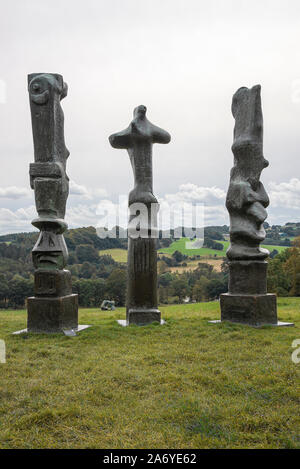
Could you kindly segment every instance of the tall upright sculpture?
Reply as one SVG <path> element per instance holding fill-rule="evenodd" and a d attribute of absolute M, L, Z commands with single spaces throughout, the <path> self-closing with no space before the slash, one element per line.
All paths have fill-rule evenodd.
<path fill-rule="evenodd" d="M 30 164 L 30 184 L 35 193 L 35 200 L 38 216 L 31 223 L 41 231 L 32 252 L 33 263 L 35 268 L 35 296 L 27 299 L 28 314 L 28 322 L 27 331 L 32 332 L 59 332 L 65 330 L 78 329 L 78 295 L 72 294 L 71 273 L 64 269 L 67 263 L 68 253 L 63 234 L 67 227 L 64 219 L 67 199 L 69 191 L 69 179 L 66 173 L 66 163 L 69 153 L 65 145 L 64 134 L 64 116 L 60 102 L 67 94 L 67 85 L 63 80 L 63 76 L 56 74 L 41 74 L 37 73 L 28 75 L 28 87 L 30 102 L 33 136 L 35 162 Z"/>
<path fill-rule="evenodd" d="M 140 105 L 134 111 L 134 118 L 127 129 L 109 137 L 110 144 L 115 148 L 122 149 L 127 149 L 130 159 L 134 176 L 134 188 L 129 195 L 128 253 L 128 273 L 126 311 L 126 324 L 144 325 L 157 321 L 161 322 L 161 314 L 158 308 L 157 293 L 157 253 L 156 249 L 157 235 L 157 216 L 159 205 L 157 200 L 153 193 L 152 158 L 152 147 L 154 143 L 169 143 L 171 138 L 167 132 L 149 122 L 146 116 L 146 106 Z"/>
<path fill-rule="evenodd" d="M 264 324 L 278 325 L 276 295 L 267 293 L 267 264 L 266 260 L 269 254 L 268 250 L 261 248 L 260 243 L 265 239 L 265 232 L 263 224 L 267 216 L 266 208 L 269 204 L 269 198 L 260 179 L 261 171 L 269 165 L 263 154 L 263 121 L 261 105 L 261 87 L 257 85 L 250 89 L 243 87 L 234 94 L 232 104 L 232 113 L 235 120 L 233 150 L 234 158 L 234 165 L 231 171 L 229 188 L 227 195 L 226 204 L 230 217 L 230 245 L 227 251 L 227 257 L 229 261 L 229 292 L 220 296 L 221 312 L 221 320 L 225 320 L 257 326 Z"/>

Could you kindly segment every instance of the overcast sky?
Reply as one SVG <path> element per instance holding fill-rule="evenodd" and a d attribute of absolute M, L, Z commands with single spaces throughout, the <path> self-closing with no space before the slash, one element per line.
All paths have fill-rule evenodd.
<path fill-rule="evenodd" d="M 133 107 L 145 103 L 150 121 L 170 132 L 172 139 L 169 145 L 155 145 L 153 157 L 154 177 L 154 191 L 161 201 L 193 201 L 205 204 L 206 224 L 229 223 L 224 204 L 233 158 L 231 147 L 234 122 L 231 113 L 231 98 L 237 88 L 261 83 L 264 120 L 264 152 L 271 165 L 263 172 L 262 179 L 271 199 L 268 221 L 273 224 L 300 220 L 300 0 L 90 0 L 89 0 L 1 0 L 0 55 L 2 64 L 0 71 L 0 146 L 1 160 L 0 183 L 0 234 L 32 230 L 30 223 L 35 214 L 33 194 L 29 187 L 28 166 L 34 160 L 26 74 L 34 72 L 61 73 L 69 86 L 69 94 L 62 102 L 65 115 L 65 139 L 70 152 L 67 171 L 72 182 L 66 218 L 71 227 L 97 224 L 97 216 L 108 199 L 116 203 L 119 194 L 127 194 L 134 184 L 127 151 L 110 148 L 108 135 L 126 127 L 132 119 Z"/>

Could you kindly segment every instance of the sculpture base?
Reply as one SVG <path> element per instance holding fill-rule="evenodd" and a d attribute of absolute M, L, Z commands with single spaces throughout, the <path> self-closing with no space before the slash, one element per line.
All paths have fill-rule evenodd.
<path fill-rule="evenodd" d="M 290 323 L 278 321 L 276 324 L 267 324 L 268 326 L 277 327 L 283 327 L 294 326 L 294 323 Z M 224 321 L 218 320 L 211 320 L 213 321 L 208 321 L 209 323 L 216 324 L 220 324 Z M 257 327 L 261 327 L 264 325 L 254 326 L 251 324 L 247 324 L 248 326 Z M 235 323 L 238 324 L 240 323 Z"/>
<path fill-rule="evenodd" d="M 127 321 L 128 320 L 117 320 L 117 323 L 123 327 L 126 327 L 130 325 Z M 165 320 L 161 319 L 160 321 L 160 325 L 164 325 L 166 322 Z M 141 325 L 139 326 L 145 326 L 145 324 Z"/>
<path fill-rule="evenodd" d="M 56 297 L 31 297 L 27 299 L 28 321 L 27 328 L 28 332 L 47 333 L 55 333 L 78 328 L 78 294 L 71 294 L 66 296 Z"/>
<path fill-rule="evenodd" d="M 154 322 L 161 322 L 161 312 L 157 309 L 156 308 L 150 309 L 134 309 L 132 308 L 127 311 L 126 320 L 127 324 L 145 325 L 150 324 Z"/>
<path fill-rule="evenodd" d="M 242 295 L 226 293 L 220 295 L 221 317 L 221 321 L 228 321 L 255 326 L 268 325 L 275 325 L 278 323 L 277 316 L 277 303 L 275 294 L 247 295 Z"/>
<path fill-rule="evenodd" d="M 90 325 L 78 325 L 78 327 L 74 329 L 68 330 L 59 331 L 59 333 L 63 332 L 66 336 L 76 336 L 76 333 L 91 327 Z M 25 333 L 31 332 L 33 331 L 28 331 L 28 329 L 24 329 L 12 333 L 12 335 L 19 335 Z"/>

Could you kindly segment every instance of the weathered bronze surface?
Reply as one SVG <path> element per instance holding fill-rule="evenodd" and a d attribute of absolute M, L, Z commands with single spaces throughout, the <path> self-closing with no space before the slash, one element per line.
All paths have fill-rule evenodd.
<path fill-rule="evenodd" d="M 157 228 L 157 215 L 159 208 L 158 202 L 153 193 L 152 157 L 152 147 L 154 143 L 169 143 L 171 138 L 167 132 L 149 122 L 146 116 L 146 106 L 140 105 L 134 111 L 134 118 L 127 129 L 108 137 L 113 148 L 126 149 L 129 155 L 134 175 L 134 187 L 129 196 L 128 252 L 128 268 L 127 299 L 126 303 L 127 309 L 126 319 L 128 324 L 132 323 L 142 325 L 161 320 L 161 314 L 157 305 L 157 254 L 156 250 Z"/>
<path fill-rule="evenodd" d="M 276 295 L 267 294 L 267 264 L 265 260 L 270 253 L 259 245 L 265 239 L 265 232 L 263 224 L 267 216 L 266 208 L 269 204 L 269 199 L 260 178 L 262 170 L 269 165 L 263 154 L 263 120 L 261 104 L 261 87 L 257 85 L 250 89 L 246 88 L 240 88 L 233 97 L 232 106 L 232 114 L 235 119 L 234 138 L 232 149 L 234 156 L 234 165 L 231 171 L 229 188 L 227 195 L 226 204 L 230 217 L 230 245 L 227 251 L 227 256 L 229 260 L 229 293 L 221 295 L 221 320 L 226 320 L 258 326 L 262 324 L 277 324 L 277 316 Z"/>
<path fill-rule="evenodd" d="M 27 299 L 28 311 L 28 332 L 57 332 L 67 329 L 78 328 L 78 302 L 77 295 L 72 294 L 71 279 L 70 272 L 64 269 L 67 263 L 68 253 L 63 234 L 68 225 L 64 221 L 67 198 L 69 191 L 69 179 L 66 173 L 66 163 L 69 153 L 64 141 L 64 116 L 60 102 L 67 94 L 67 86 L 61 75 L 55 74 L 36 73 L 28 76 L 28 87 L 30 103 L 34 149 L 34 163 L 30 163 L 30 183 L 35 195 L 35 199 L 38 216 L 31 223 L 41 231 L 36 244 L 33 249 L 32 256 L 35 269 L 35 296 Z"/>

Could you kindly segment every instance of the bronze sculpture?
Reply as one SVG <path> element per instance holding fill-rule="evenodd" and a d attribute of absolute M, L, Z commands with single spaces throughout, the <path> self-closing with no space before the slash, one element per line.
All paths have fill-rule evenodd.
<path fill-rule="evenodd" d="M 28 315 L 28 324 L 27 328 L 29 332 L 59 332 L 71 329 L 78 329 L 78 296 L 72 293 L 71 276 L 70 272 L 64 269 L 67 263 L 68 253 L 63 233 L 68 226 L 64 220 L 67 199 L 69 191 L 69 179 L 66 173 L 66 163 L 69 153 L 64 140 L 64 114 L 60 102 L 67 94 L 67 86 L 60 74 L 40 74 L 36 73 L 28 76 L 28 87 L 30 102 L 33 136 L 35 162 L 30 164 L 30 184 L 35 193 L 35 199 L 38 216 L 31 223 L 41 231 L 32 252 L 32 256 L 35 269 L 35 296 L 27 299 Z"/>
<path fill-rule="evenodd" d="M 221 321 L 225 320 L 257 326 L 265 324 L 278 325 L 276 294 L 267 294 L 267 264 L 266 259 L 269 255 L 268 250 L 260 247 L 260 243 L 265 239 L 265 230 L 263 224 L 267 216 L 266 208 L 269 204 L 269 198 L 260 179 L 261 171 L 269 165 L 263 154 L 263 119 L 261 105 L 261 86 L 257 85 L 250 89 L 243 87 L 234 94 L 232 104 L 232 113 L 235 120 L 233 151 L 234 157 L 234 165 L 231 171 L 229 187 L 226 200 L 226 204 L 230 217 L 230 245 L 227 251 L 227 257 L 229 261 L 229 292 L 220 296 L 221 312 Z"/>
<path fill-rule="evenodd" d="M 109 137 L 110 144 L 115 148 L 127 149 L 130 159 L 134 176 L 134 188 L 129 195 L 128 255 L 128 275 L 126 309 L 126 324 L 135 324 L 142 325 L 161 320 L 161 314 L 157 305 L 157 254 L 156 250 L 158 201 L 153 193 L 152 160 L 152 147 L 154 143 L 169 143 L 171 137 L 169 133 L 149 122 L 146 116 L 146 107 L 141 105 L 134 109 L 134 118 L 127 129 Z"/>

